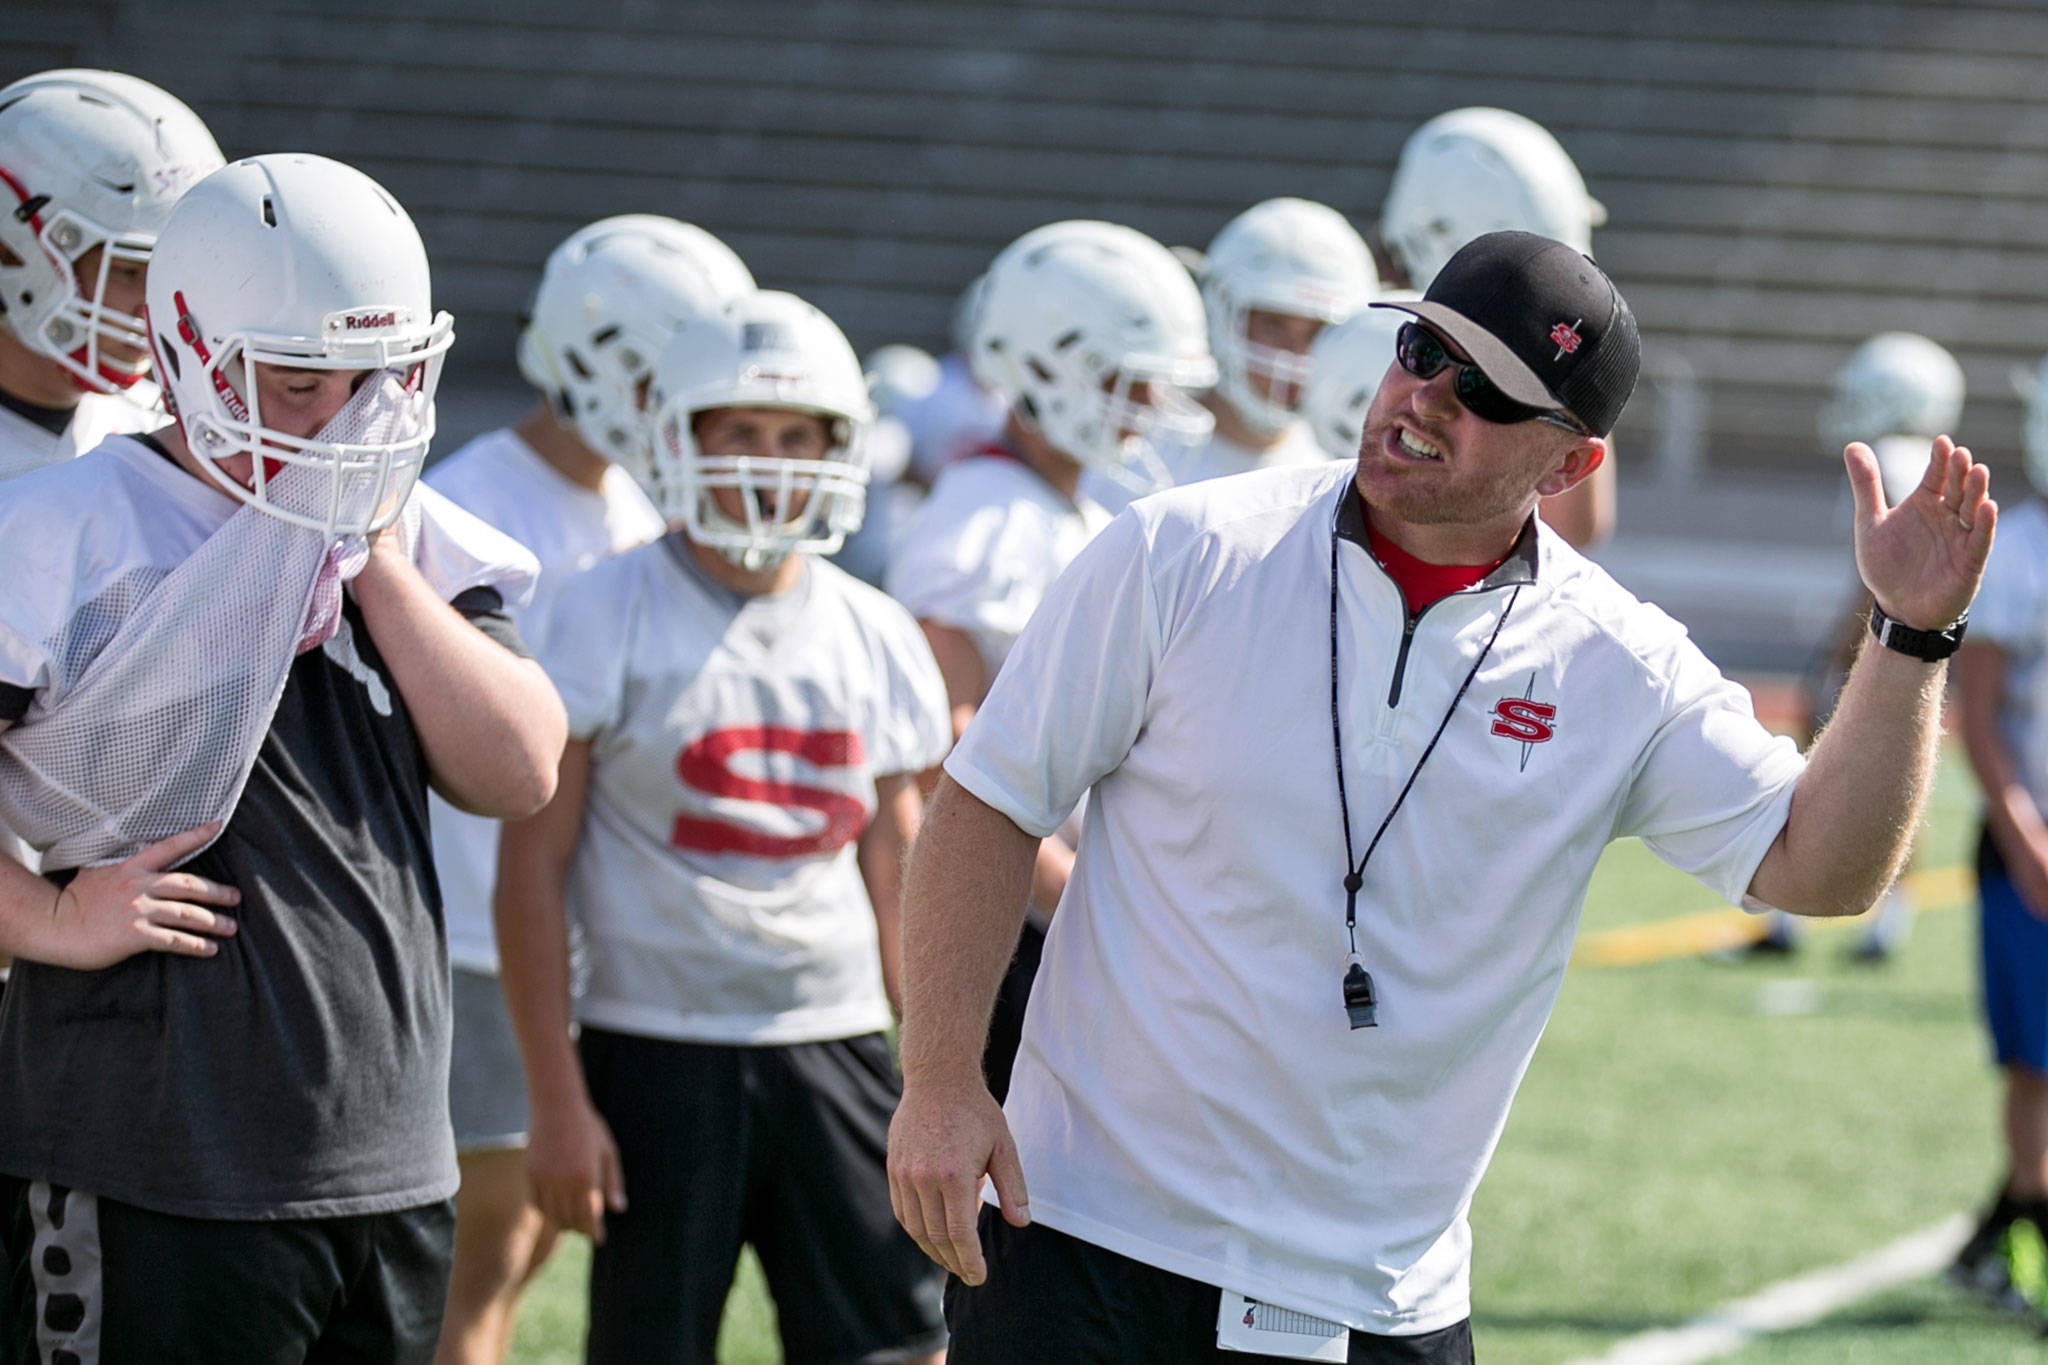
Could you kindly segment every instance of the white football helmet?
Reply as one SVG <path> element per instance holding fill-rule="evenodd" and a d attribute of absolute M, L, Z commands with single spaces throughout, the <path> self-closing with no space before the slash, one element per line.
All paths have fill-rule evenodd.
<path fill-rule="evenodd" d="M 1394 356 L 1395 336 L 1408 315 L 1387 309 L 1366 308 L 1318 333 L 1310 352 L 1311 367 L 1300 410 L 1318 444 L 1332 460 L 1357 458 L 1367 411 Z M 1414 300 L 1421 295 L 1405 290 L 1383 292 L 1379 297 L 1385 300 Z"/>
<path fill-rule="evenodd" d="M 716 549 L 733 563 L 753 572 L 798 551 L 832 554 L 862 521 L 868 480 L 866 435 L 873 413 L 859 361 L 839 328 L 819 309 L 788 293 L 760 290 L 681 324 L 659 355 L 648 397 L 653 419 L 651 494 L 665 517 L 683 525 L 693 540 Z M 711 456 L 698 449 L 692 420 L 703 411 L 735 407 L 788 409 L 821 415 L 831 426 L 832 445 L 823 459 Z M 715 495 L 719 489 L 738 489 L 746 516 L 737 521 L 719 510 Z"/>
<path fill-rule="evenodd" d="M 0 183 L 12 197 L 0 192 L 0 246 L 16 263 L 0 258 L 0 323 L 28 348 L 60 364 L 82 389 L 113 392 L 131 387 L 148 372 L 148 341 L 139 317 L 106 305 L 106 285 L 116 262 L 146 264 L 160 228 L 183 191 L 224 164 L 218 146 L 199 118 L 179 100 L 146 81 L 122 73 L 67 68 L 31 75 L 0 89 Z M 97 248 L 101 249 L 93 277 L 81 281 L 76 264 Z M 135 349 L 133 360 L 104 354 L 103 340 Z"/>
<path fill-rule="evenodd" d="M 1964 402 L 1965 379 L 1951 352 L 1923 335 L 1899 332 L 1877 334 L 1863 342 L 1836 373 L 1832 396 L 1819 413 L 1818 434 L 1826 453 L 1837 456 L 1849 441 L 1871 442 L 1888 435 L 1933 436 L 1955 432 Z"/>
<path fill-rule="evenodd" d="M 1210 244 L 1199 275 L 1208 322 L 1210 347 L 1220 371 L 1216 390 L 1251 428 L 1269 435 L 1279 433 L 1296 414 L 1312 363 L 1307 354 L 1253 343 L 1247 333 L 1248 314 L 1255 309 L 1315 319 L 1325 324 L 1338 323 L 1362 309 L 1378 287 L 1378 277 L 1367 245 L 1340 213 L 1324 205 L 1296 198 L 1276 198 L 1260 203 L 1229 221 Z M 1275 392 L 1293 391 L 1294 402 L 1280 402 L 1258 392 L 1252 378 L 1262 375 Z"/>
<path fill-rule="evenodd" d="M 224 491 L 281 519 L 339 536 L 374 533 L 394 520 L 420 471 L 434 430 L 433 400 L 443 357 L 452 341 L 452 318 L 432 311 L 429 266 L 418 232 L 407 214 L 381 186 L 352 167 L 311 154 L 273 154 L 236 161 L 192 187 L 174 210 L 157 240 L 147 282 L 147 323 L 166 400 L 196 458 Z M 256 365 L 368 372 L 347 405 L 315 437 L 297 437 L 264 425 L 256 382 Z M 252 457 L 248 485 L 221 466 L 239 454 Z"/>
<path fill-rule="evenodd" d="M 1558 240 L 1590 255 L 1592 229 L 1606 222 L 1606 209 L 1591 197 L 1576 165 L 1549 131 L 1527 117 L 1497 108 L 1474 107 L 1448 111 L 1423 124 L 1405 143 L 1382 210 L 1379 235 L 1404 270 L 1409 286 L 1423 290 L 1456 251 L 1479 236 L 1498 230 L 1525 230 Z"/>
<path fill-rule="evenodd" d="M 545 394 L 591 450 L 645 474 L 647 421 L 640 404 L 657 356 L 678 325 L 755 289 L 748 267 L 723 242 L 701 228 L 659 215 L 635 214 L 606 218 L 576 231 L 550 254 L 530 304 L 516 354 L 521 375 Z"/>
<path fill-rule="evenodd" d="M 1201 300 L 1189 273 L 1164 247 L 1133 228 L 1077 219 L 1039 227 L 1010 244 L 991 264 L 977 304 L 972 368 L 985 384 L 1008 396 L 1019 419 L 1037 429 L 1052 447 L 1082 465 L 1115 477 L 1127 464 L 1156 469 L 1155 439 L 1164 438 L 1190 444 L 1205 439 L 1214 421 L 1186 391 L 1209 388 L 1216 380 Z M 1133 400 L 1138 385 L 1146 385 L 1150 401 Z"/>

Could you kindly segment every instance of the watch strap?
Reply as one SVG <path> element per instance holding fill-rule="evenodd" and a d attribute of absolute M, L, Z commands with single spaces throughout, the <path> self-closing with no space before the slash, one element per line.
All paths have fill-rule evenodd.
<path fill-rule="evenodd" d="M 1955 653 L 1963 641 L 1968 621 L 1968 611 L 1947 627 L 1937 631 L 1924 631 L 1907 626 L 1886 614 L 1873 600 L 1869 620 L 1871 633 L 1880 645 L 1926 662 L 1940 661 Z"/>

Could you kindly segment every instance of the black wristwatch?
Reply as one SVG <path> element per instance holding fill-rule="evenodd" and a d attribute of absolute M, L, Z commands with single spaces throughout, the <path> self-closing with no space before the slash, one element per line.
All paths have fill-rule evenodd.
<path fill-rule="evenodd" d="M 1924 631 L 1909 627 L 1890 617 L 1873 600 L 1869 620 L 1870 631 L 1878 643 L 1890 649 L 1927 662 L 1940 661 L 1955 653 L 1962 643 L 1968 620 L 1968 612 L 1940 631 Z"/>

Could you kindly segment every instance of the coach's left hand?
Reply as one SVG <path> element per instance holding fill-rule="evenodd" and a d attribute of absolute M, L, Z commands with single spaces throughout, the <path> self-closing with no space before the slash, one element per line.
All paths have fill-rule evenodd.
<path fill-rule="evenodd" d="M 1894 508 L 1887 508 L 1877 461 L 1869 446 L 1853 442 L 1843 452 L 1855 505 L 1855 551 L 1859 574 L 1885 613 L 1902 624 L 1923 631 L 1942 631 L 1964 614 L 1974 597 L 1992 542 L 1998 507 L 1988 497 L 1988 470 L 1944 435 L 1934 440 L 1927 470 L 1919 486 Z"/>

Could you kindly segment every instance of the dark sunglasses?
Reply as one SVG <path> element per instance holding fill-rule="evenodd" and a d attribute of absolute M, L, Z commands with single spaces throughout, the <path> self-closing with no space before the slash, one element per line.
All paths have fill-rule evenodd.
<path fill-rule="evenodd" d="M 1472 414 L 1488 422 L 1507 425 L 1536 420 L 1582 435 L 1592 435 L 1582 424 L 1563 413 L 1532 407 L 1513 399 L 1498 388 L 1476 364 L 1453 361 L 1441 339 L 1421 323 L 1412 321 L 1401 324 L 1396 337 L 1396 357 L 1405 371 L 1420 380 L 1429 381 L 1448 366 L 1454 373 L 1453 389 L 1460 403 Z"/>

